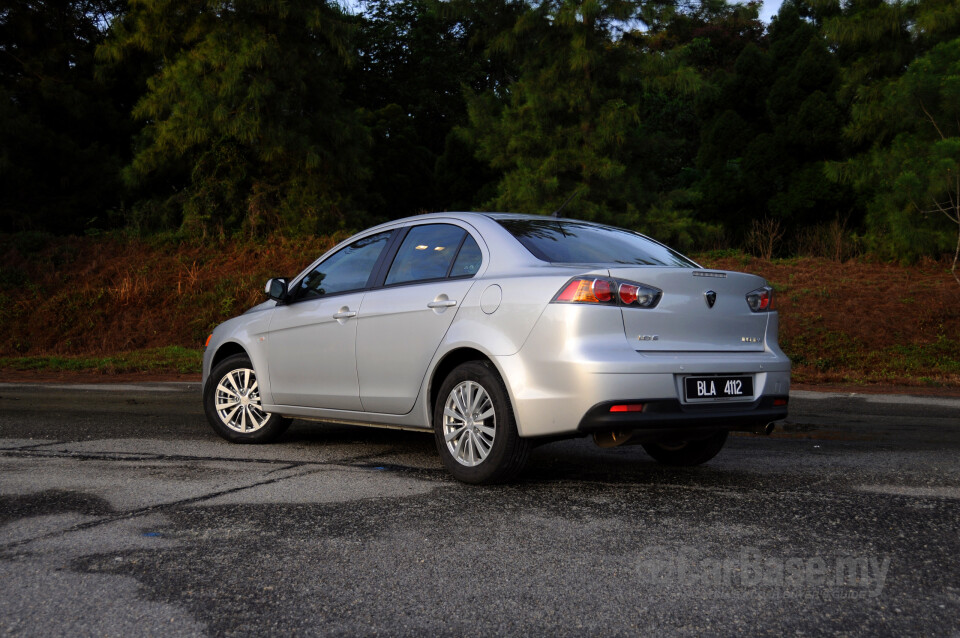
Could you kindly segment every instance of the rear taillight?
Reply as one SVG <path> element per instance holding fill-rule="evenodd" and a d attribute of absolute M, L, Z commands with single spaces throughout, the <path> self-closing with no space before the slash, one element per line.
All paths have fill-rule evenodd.
<path fill-rule="evenodd" d="M 575 279 L 568 283 L 555 299 L 555 301 L 575 303 L 610 303 L 614 301 L 612 282 L 604 279 Z"/>
<path fill-rule="evenodd" d="M 772 310 L 773 296 L 773 288 L 766 286 L 750 292 L 746 294 L 746 300 L 748 305 L 753 312 L 762 312 Z"/>
<path fill-rule="evenodd" d="M 623 305 L 650 308 L 654 307 L 658 302 L 662 293 L 659 289 L 654 288 L 640 284 L 636 284 L 621 282 L 619 284 L 619 296 L 620 300 Z"/>
<path fill-rule="evenodd" d="M 656 306 L 662 294 L 660 290 L 646 285 L 598 278 L 576 278 L 567 283 L 553 301 L 558 302 L 605 304 L 649 308 Z"/>

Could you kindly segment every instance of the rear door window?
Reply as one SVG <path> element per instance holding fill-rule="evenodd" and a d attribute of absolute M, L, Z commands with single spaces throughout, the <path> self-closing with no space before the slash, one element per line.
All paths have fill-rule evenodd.
<path fill-rule="evenodd" d="M 442 279 L 449 276 L 455 257 L 467 233 L 462 228 L 448 224 L 428 224 L 411 228 L 402 243 L 395 257 L 385 280 L 386 286 L 412 282 Z"/>

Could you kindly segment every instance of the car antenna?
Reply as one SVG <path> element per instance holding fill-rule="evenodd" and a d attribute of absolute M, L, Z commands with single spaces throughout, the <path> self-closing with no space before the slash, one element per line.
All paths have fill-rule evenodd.
<path fill-rule="evenodd" d="M 559 218 L 560 213 L 566 206 L 579 192 L 576 188 L 567 198 L 563 203 L 557 210 L 553 212 L 551 216 L 555 218 Z"/>

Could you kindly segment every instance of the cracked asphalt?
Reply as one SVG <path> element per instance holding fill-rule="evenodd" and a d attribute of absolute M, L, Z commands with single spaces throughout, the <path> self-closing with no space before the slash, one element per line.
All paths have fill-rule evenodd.
<path fill-rule="evenodd" d="M 232 445 L 216 437 L 204 420 L 197 384 L 63 386 L 0 384 L 0 633 L 27 636 L 362 635 L 409 636 L 517 635 L 538 636 L 733 635 L 960 635 L 960 399 L 797 392 L 791 398 L 791 416 L 769 437 L 735 436 L 711 463 L 691 470 L 659 467 L 637 445 L 601 450 L 584 438 L 537 447 L 527 469 L 513 486 L 477 487 L 458 484 L 443 471 L 428 434 L 295 422 L 280 443 L 263 446 Z"/>

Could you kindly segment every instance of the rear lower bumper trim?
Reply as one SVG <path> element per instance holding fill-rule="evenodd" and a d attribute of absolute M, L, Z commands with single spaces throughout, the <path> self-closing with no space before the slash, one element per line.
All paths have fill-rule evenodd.
<path fill-rule="evenodd" d="M 584 433 L 611 431 L 659 429 L 664 428 L 681 430 L 686 428 L 726 430 L 747 430 L 787 417 L 787 404 L 773 405 L 787 400 L 788 396 L 764 396 L 752 402 L 728 402 L 683 404 L 677 399 L 664 399 L 646 400 L 638 398 L 603 402 L 592 407 L 579 422 L 578 431 Z M 643 412 L 610 412 L 611 407 L 620 404 L 643 404 Z"/>

